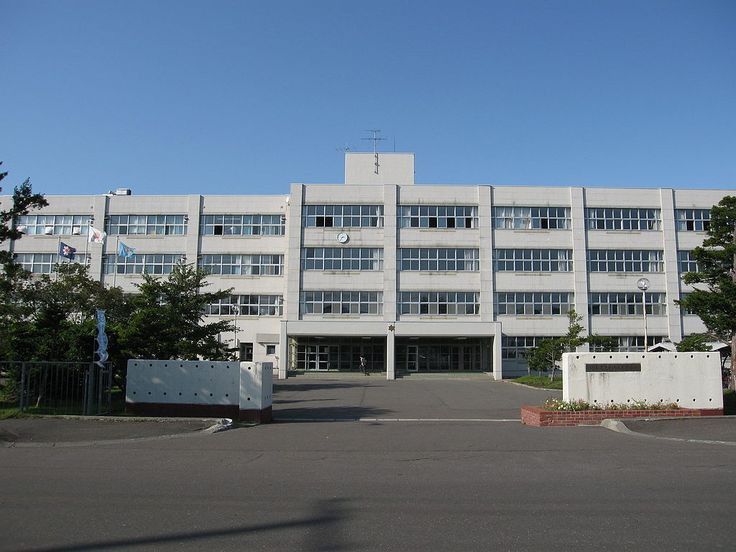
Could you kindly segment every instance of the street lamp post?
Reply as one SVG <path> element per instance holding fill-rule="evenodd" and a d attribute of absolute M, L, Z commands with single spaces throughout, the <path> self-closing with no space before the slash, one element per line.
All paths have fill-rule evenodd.
<path fill-rule="evenodd" d="M 644 352 L 647 352 L 647 344 L 648 340 L 647 329 L 646 297 L 646 292 L 650 286 L 650 281 L 646 278 L 640 278 L 637 282 L 637 286 L 640 291 L 641 289 L 642 295 L 643 319 L 644 323 Z"/>
<path fill-rule="evenodd" d="M 236 356 L 238 360 L 241 360 L 240 355 L 240 350 L 238 342 L 238 322 L 237 318 L 240 314 L 240 310 L 238 306 L 232 306 L 231 311 L 234 316 L 234 346 L 236 350 Z"/>

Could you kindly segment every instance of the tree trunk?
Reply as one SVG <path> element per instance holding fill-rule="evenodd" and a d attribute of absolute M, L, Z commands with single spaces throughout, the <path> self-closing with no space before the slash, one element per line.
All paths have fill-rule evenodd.
<path fill-rule="evenodd" d="M 736 333 L 734 333 L 731 338 L 731 368 L 729 382 L 729 388 L 736 391 Z"/>

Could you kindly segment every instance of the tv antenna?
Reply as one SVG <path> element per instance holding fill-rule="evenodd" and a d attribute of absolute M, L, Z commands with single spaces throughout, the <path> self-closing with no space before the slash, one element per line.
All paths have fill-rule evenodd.
<path fill-rule="evenodd" d="M 373 136 L 369 138 L 362 138 L 362 140 L 369 140 L 373 141 L 373 151 L 375 158 L 375 166 L 374 173 L 379 175 L 379 163 L 377 147 L 377 142 L 386 140 L 386 138 L 377 136 L 382 131 L 379 129 L 370 129 L 365 132 L 369 132 L 373 134 Z"/>

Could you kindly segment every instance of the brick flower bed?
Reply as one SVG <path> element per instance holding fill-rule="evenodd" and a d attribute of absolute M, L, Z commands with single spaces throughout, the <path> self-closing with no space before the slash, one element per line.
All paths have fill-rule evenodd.
<path fill-rule="evenodd" d="M 663 410 L 595 410 L 569 411 L 557 411 L 547 410 L 541 407 L 529 406 L 521 406 L 521 420 L 523 424 L 537 427 L 560 426 L 595 425 L 599 425 L 602 420 L 607 419 L 639 418 L 670 417 L 713 416 L 723 415 L 723 409 L 688 409 L 684 408 Z"/>

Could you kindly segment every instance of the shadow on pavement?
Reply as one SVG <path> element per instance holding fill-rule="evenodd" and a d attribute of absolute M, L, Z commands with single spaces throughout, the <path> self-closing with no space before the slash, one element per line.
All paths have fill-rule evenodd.
<path fill-rule="evenodd" d="M 272 413 L 274 422 L 285 422 L 305 420 L 311 421 L 320 420 L 356 420 L 366 417 L 376 417 L 393 412 L 389 409 L 355 406 L 340 406 L 336 407 L 296 408 L 280 408 Z"/>

